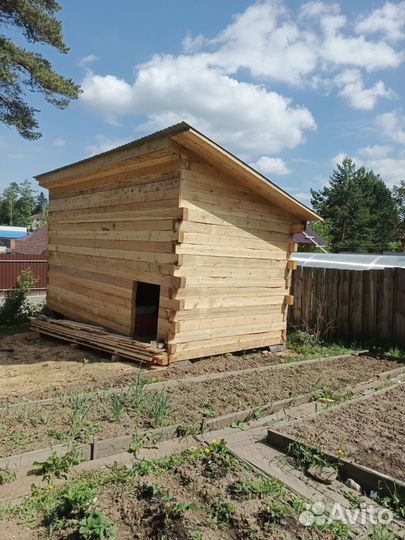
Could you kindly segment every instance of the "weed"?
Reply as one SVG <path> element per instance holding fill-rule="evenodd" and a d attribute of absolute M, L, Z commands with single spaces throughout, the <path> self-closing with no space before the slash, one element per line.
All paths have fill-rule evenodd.
<path fill-rule="evenodd" d="M 280 523 L 289 513 L 289 509 L 287 505 L 273 500 L 269 500 L 265 505 L 264 511 L 262 511 L 261 516 L 264 521 L 272 523 Z"/>
<path fill-rule="evenodd" d="M 265 478 L 260 476 L 252 478 L 247 476 L 243 476 L 231 485 L 229 489 L 230 492 L 233 497 L 240 500 L 258 498 L 262 498 L 274 493 L 275 491 L 279 492 L 283 485 L 275 480 Z"/>
<path fill-rule="evenodd" d="M 333 520 L 331 522 L 327 521 L 321 526 L 317 525 L 313 527 L 316 531 L 323 532 L 330 532 L 333 536 L 334 540 L 348 540 L 351 536 L 350 527 L 341 521 Z"/>
<path fill-rule="evenodd" d="M 354 350 L 344 345 L 337 343 L 330 343 L 319 340 L 316 336 L 304 331 L 298 330 L 299 331 L 289 332 L 287 344 L 288 348 L 295 352 L 302 359 L 310 359 L 314 358 L 339 355 L 347 353 Z"/>
<path fill-rule="evenodd" d="M 220 502 L 215 502 L 210 505 L 209 511 L 213 519 L 217 522 L 228 524 L 232 523 L 232 521 L 236 512 L 236 508 L 233 503 L 222 501 L 218 501 Z"/>
<path fill-rule="evenodd" d="M 152 409 L 153 425 L 156 427 L 160 427 L 163 423 L 163 422 L 166 417 L 168 410 L 169 404 L 167 394 L 165 388 L 155 394 L 152 404 Z"/>
<path fill-rule="evenodd" d="M 214 418 L 216 415 L 215 411 L 207 407 L 204 407 L 202 410 L 202 416 L 205 418 Z"/>
<path fill-rule="evenodd" d="M 57 514 L 61 517 L 69 517 L 74 516 L 81 517 L 85 515 L 96 500 L 97 493 L 94 487 L 90 484 L 83 481 L 80 481 L 69 484 L 67 484 L 62 492 L 60 499 L 60 503 L 56 511 Z"/>
<path fill-rule="evenodd" d="M 394 533 L 390 531 L 384 526 L 380 524 L 373 527 L 368 531 L 368 537 L 372 540 L 395 540 L 398 538 L 397 537 Z"/>
<path fill-rule="evenodd" d="M 109 472 L 108 476 L 106 479 L 106 483 L 118 484 L 123 483 L 127 480 L 130 475 L 130 471 L 125 465 L 121 465 L 116 462 L 115 461 L 112 465 L 108 465 L 107 468 Z"/>
<path fill-rule="evenodd" d="M 329 460 L 322 451 L 311 448 L 304 444 L 298 442 L 294 442 L 289 445 L 288 449 L 288 453 L 294 460 L 298 465 L 304 468 L 307 468 L 314 465 L 318 465 L 328 467 L 338 468 L 338 463 L 334 463 Z"/>
<path fill-rule="evenodd" d="M 351 492 L 346 490 L 343 490 L 342 494 L 349 502 L 352 508 L 360 508 L 360 506 L 361 500 L 359 496 L 355 495 Z"/>
<path fill-rule="evenodd" d="M 112 393 L 110 397 L 112 405 L 112 419 L 114 422 L 118 422 L 121 420 L 123 412 L 124 404 L 124 399 L 121 393 L 114 393 L 116 392 Z"/>
<path fill-rule="evenodd" d="M 112 539 L 115 535 L 115 525 L 103 514 L 99 511 L 93 511 L 79 522 L 79 536 L 85 540 L 105 540 Z"/>
<path fill-rule="evenodd" d="M 82 454 L 75 449 L 73 449 L 64 455 L 60 455 L 55 452 L 46 460 L 34 462 L 33 467 L 35 474 L 43 475 L 45 479 L 49 480 L 54 476 L 57 478 L 67 478 L 67 473 L 71 466 L 79 464 L 84 459 Z"/>
<path fill-rule="evenodd" d="M 191 424 L 186 424 L 177 426 L 176 433 L 177 437 L 181 438 L 184 437 L 189 437 L 194 436 L 200 433 L 201 431 L 201 427 L 199 424 L 193 423 Z"/>
<path fill-rule="evenodd" d="M 405 358 L 405 350 L 402 349 L 397 347 L 392 347 L 386 352 L 386 356 L 393 358 L 401 359 Z"/>
<path fill-rule="evenodd" d="M 136 457 L 141 449 L 150 442 L 150 434 L 148 433 L 143 433 L 142 435 L 138 435 L 137 431 L 135 430 L 133 434 L 132 440 L 129 447 L 129 451 Z"/>
<path fill-rule="evenodd" d="M 16 477 L 16 473 L 14 471 L 10 471 L 9 467 L 7 466 L 4 468 L 0 468 L 0 486 L 14 481 Z"/>
<path fill-rule="evenodd" d="M 378 486 L 377 502 L 383 506 L 392 510 L 398 515 L 405 520 L 405 497 L 394 487 L 393 491 L 389 490 L 389 495 L 381 495 L 381 485 Z"/>

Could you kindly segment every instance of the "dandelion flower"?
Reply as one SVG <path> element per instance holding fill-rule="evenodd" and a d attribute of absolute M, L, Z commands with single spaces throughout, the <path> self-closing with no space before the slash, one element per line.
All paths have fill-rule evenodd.
<path fill-rule="evenodd" d="M 52 485 L 48 485 L 47 489 L 50 490 L 54 489 L 54 486 Z"/>
<path fill-rule="evenodd" d="M 338 456 L 340 457 L 344 457 L 345 453 L 344 449 L 343 448 L 339 448 L 338 452 Z"/>
<path fill-rule="evenodd" d="M 216 445 L 217 445 L 219 441 L 216 439 L 212 439 L 211 444 Z"/>
<path fill-rule="evenodd" d="M 209 455 L 211 452 L 212 451 L 208 448 L 204 448 L 206 449 L 204 451 L 206 455 Z"/>

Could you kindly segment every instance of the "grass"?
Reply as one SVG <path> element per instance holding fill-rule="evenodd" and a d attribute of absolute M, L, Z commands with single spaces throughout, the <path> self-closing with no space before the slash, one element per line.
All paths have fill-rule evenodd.
<path fill-rule="evenodd" d="M 305 331 L 298 330 L 296 331 L 290 331 L 287 340 L 287 347 L 297 355 L 297 360 L 315 359 L 330 356 L 336 356 L 346 354 L 358 349 L 351 344 L 339 342 L 318 341 L 316 337 Z"/>

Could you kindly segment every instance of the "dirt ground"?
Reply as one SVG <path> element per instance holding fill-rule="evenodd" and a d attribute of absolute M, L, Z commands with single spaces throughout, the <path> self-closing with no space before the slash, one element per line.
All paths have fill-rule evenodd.
<path fill-rule="evenodd" d="M 272 367 L 264 372 L 242 373 L 228 376 L 218 380 L 209 380 L 202 382 L 184 382 L 164 390 L 149 390 L 145 385 L 141 405 L 135 407 L 135 388 L 123 392 L 117 391 L 111 396 L 91 395 L 80 397 L 73 395 L 68 399 L 57 399 L 50 405 L 43 405 L 16 413 L 11 411 L 3 415 L 0 427 L 0 457 L 66 442 L 72 438 L 81 442 L 88 442 L 95 434 L 97 439 L 102 439 L 131 434 L 138 429 L 146 429 L 167 425 L 173 425 L 188 429 L 198 429 L 203 418 L 210 418 L 306 393 L 323 391 L 344 392 L 357 383 L 374 379 L 379 373 L 403 366 L 396 361 L 368 356 L 353 356 L 331 360 L 322 360 L 318 363 L 290 364 Z"/>
<path fill-rule="evenodd" d="M 348 403 L 338 409 L 325 412 L 312 419 L 285 430 L 288 434 L 326 451 L 337 454 L 339 449 L 343 449 L 347 458 L 363 465 L 379 471 L 401 480 L 405 480 L 405 454 L 404 450 L 405 432 L 405 418 L 404 403 L 405 391 L 404 384 L 386 391 L 378 396 L 357 402 Z"/>
<path fill-rule="evenodd" d="M 145 461 L 134 465 L 132 470 L 118 465 L 111 467 L 109 472 L 100 472 L 99 480 L 88 478 L 86 483 L 96 489 L 96 499 L 92 505 L 116 526 L 114 537 L 123 540 L 150 538 L 170 538 L 174 540 L 219 538 L 233 540 L 248 538 L 259 540 L 277 540 L 281 538 L 299 538 L 303 540 L 336 540 L 341 539 L 332 528 L 315 526 L 307 529 L 299 521 L 299 513 L 304 507 L 304 501 L 290 491 L 279 480 L 262 478 L 220 448 L 220 444 L 212 443 L 209 447 L 192 449 L 184 456 L 174 457 L 162 462 Z M 0 520 L 0 540 L 34 538 L 48 538 L 44 524 L 53 519 L 54 526 L 50 538 L 57 540 L 77 539 L 77 515 L 70 519 L 69 505 L 59 506 L 54 502 L 58 496 L 58 488 L 50 493 L 38 494 L 35 501 L 43 500 L 45 504 L 32 504 L 33 511 L 20 513 L 21 520 L 8 515 Z M 70 493 L 74 493 L 74 486 L 83 485 L 83 480 L 77 479 L 70 483 Z M 32 529 L 29 533 L 24 525 L 24 518 L 30 518 Z M 60 487 L 60 493 L 67 493 L 69 488 Z M 52 507 L 59 520 L 48 511 Z"/>
<path fill-rule="evenodd" d="M 140 369 L 148 379 L 169 379 L 208 373 L 242 369 L 267 365 L 288 359 L 291 355 L 290 351 L 274 354 L 267 352 L 265 354 L 253 353 L 243 355 L 231 354 L 203 359 L 189 365 L 177 367 L 174 365 L 165 370 L 150 370 L 146 366 L 132 362 L 112 361 L 111 356 L 95 350 L 73 346 L 63 341 L 45 337 L 27 342 L 22 334 L 0 338 L 0 404 L 18 402 L 24 398 L 31 400 L 56 396 L 78 389 L 117 387 L 129 384 L 134 380 Z M 12 353 L 3 349 L 13 349 Z"/>

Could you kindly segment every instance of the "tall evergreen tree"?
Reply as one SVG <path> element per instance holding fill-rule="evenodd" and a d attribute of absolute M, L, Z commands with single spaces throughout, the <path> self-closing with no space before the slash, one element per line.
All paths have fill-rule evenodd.
<path fill-rule="evenodd" d="M 391 192 L 381 178 L 372 171 L 368 171 L 363 167 L 357 168 L 355 162 L 346 156 L 333 172 L 330 178 L 330 185 L 318 191 L 311 190 L 312 198 L 312 205 L 325 220 L 331 245 L 333 251 L 368 252 L 379 252 L 388 249 L 390 243 L 398 238 L 398 232 L 399 216 L 396 204 Z"/>
<path fill-rule="evenodd" d="M 79 87 L 70 79 L 65 78 L 54 71 L 50 62 L 43 57 L 40 53 L 29 51 L 13 42 L 11 38 L 0 33 L 0 121 L 10 126 L 14 126 L 22 137 L 29 140 L 33 140 L 38 138 L 42 135 L 37 131 L 38 123 L 35 117 L 38 110 L 28 104 L 26 100 L 26 91 L 41 93 L 46 101 L 61 109 L 66 108 L 70 100 L 78 97 Z M 60 21 L 55 18 L 55 14 L 60 10 L 59 4 L 54 0 L 0 0 L 0 25 L 4 27 L 11 27 L 20 29 L 28 42 L 32 44 L 50 45 L 65 55 L 69 49 L 64 43 Z"/>

